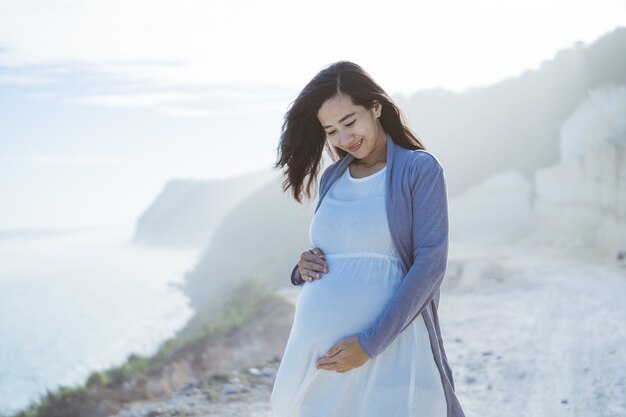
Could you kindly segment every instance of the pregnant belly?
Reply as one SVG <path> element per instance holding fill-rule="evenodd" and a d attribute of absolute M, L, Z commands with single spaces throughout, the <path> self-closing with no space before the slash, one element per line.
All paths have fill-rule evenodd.
<path fill-rule="evenodd" d="M 326 254 L 329 272 L 321 275 L 320 279 L 304 283 L 297 303 L 292 331 L 313 339 L 323 344 L 332 344 L 343 338 L 368 329 L 380 315 L 404 277 L 400 259 L 374 254 Z"/>

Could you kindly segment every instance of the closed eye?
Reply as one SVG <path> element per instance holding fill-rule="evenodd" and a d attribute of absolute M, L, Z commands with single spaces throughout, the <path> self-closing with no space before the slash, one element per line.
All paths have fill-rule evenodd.
<path fill-rule="evenodd" d="M 349 127 L 353 125 L 355 123 L 356 119 L 347 124 L 345 126 Z M 337 131 L 333 131 L 329 132 L 326 132 L 328 136 L 334 135 L 336 132 Z"/>

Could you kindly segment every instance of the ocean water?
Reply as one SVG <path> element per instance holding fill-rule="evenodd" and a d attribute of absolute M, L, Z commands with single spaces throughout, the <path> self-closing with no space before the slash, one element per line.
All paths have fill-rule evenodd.
<path fill-rule="evenodd" d="M 11 415 L 60 385 L 71 386 L 83 383 L 92 371 L 105 369 L 122 363 L 130 353 L 153 354 L 162 342 L 175 334 L 193 314 L 187 299 L 175 285 L 183 283 L 183 274 L 194 265 L 199 251 L 146 248 L 132 244 L 128 232 L 120 229 L 93 229 L 61 233 L 0 233 L 0 417 Z"/>

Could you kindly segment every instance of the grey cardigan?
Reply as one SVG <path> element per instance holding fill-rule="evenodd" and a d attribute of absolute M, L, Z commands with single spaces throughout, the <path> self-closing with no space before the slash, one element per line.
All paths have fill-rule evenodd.
<path fill-rule="evenodd" d="M 433 355 L 441 376 L 447 403 L 447 417 L 465 417 L 455 393 L 452 372 L 446 356 L 441 335 L 437 311 L 440 295 L 440 288 L 446 269 L 448 250 L 448 226 L 447 193 L 443 168 L 435 157 L 425 150 L 412 150 L 401 147 L 387 134 L 386 207 L 388 224 L 393 242 L 403 262 L 405 275 L 402 282 L 377 320 L 370 328 L 356 335 L 363 349 L 372 358 L 384 351 L 393 341 L 419 314 L 423 316 L 429 335 Z M 355 157 L 349 154 L 329 165 L 323 172 L 320 180 L 319 197 L 315 213 L 333 183 L 343 174 Z M 291 280 L 294 285 L 304 284 L 296 265 L 292 272 Z"/>

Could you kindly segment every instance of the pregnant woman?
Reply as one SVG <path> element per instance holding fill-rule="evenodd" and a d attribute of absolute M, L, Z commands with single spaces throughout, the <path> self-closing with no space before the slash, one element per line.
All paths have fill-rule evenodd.
<path fill-rule="evenodd" d="M 319 172 L 322 153 L 325 148 L 333 161 L 323 172 L 319 184 L 319 198 L 309 230 L 312 249 L 304 251 L 292 274 L 292 284 L 302 286 L 291 331 L 271 394 L 271 405 L 276 417 L 462 417 L 464 413 L 455 394 L 452 373 L 445 354 L 437 312 L 441 284 L 446 268 L 448 248 L 447 194 L 443 169 L 437 159 L 427 151 L 403 121 L 400 111 L 381 87 L 360 66 L 343 60 L 321 70 L 305 87 L 288 110 L 282 130 L 277 167 L 286 167 L 285 191 L 290 188 L 296 201 L 301 202 L 303 193 L 308 199 Z"/>

